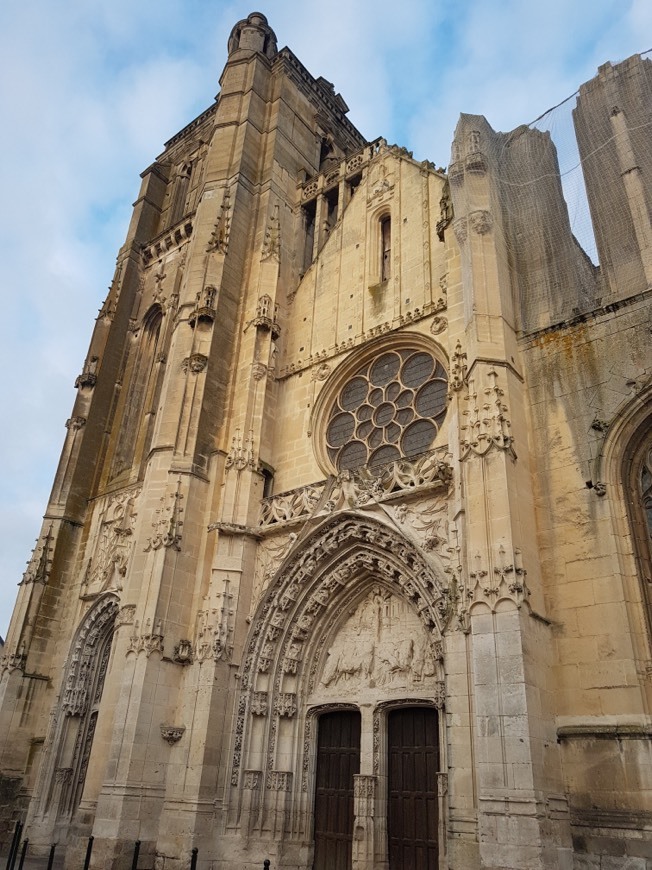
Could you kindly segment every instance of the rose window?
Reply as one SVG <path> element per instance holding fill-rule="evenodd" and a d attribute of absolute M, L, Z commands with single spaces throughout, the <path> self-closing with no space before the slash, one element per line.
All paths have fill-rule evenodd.
<path fill-rule="evenodd" d="M 326 442 L 329 457 L 339 471 L 366 466 L 375 467 L 404 457 L 411 458 L 429 450 L 445 417 L 448 385 L 445 370 L 432 354 L 421 350 L 404 349 L 384 352 L 358 369 L 342 387 L 331 408 L 326 427 Z"/>

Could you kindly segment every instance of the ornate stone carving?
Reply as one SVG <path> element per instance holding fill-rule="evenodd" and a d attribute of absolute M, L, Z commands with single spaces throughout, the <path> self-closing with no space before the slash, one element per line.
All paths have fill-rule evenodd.
<path fill-rule="evenodd" d="M 491 230 L 493 223 L 493 219 L 491 213 L 485 210 L 477 210 L 469 213 L 469 223 L 474 232 L 480 235 L 485 235 Z"/>
<path fill-rule="evenodd" d="M 200 374 L 206 367 L 208 359 L 204 354 L 198 353 L 194 353 L 185 358 L 182 363 L 182 368 L 184 372 L 189 372 L 193 374 Z"/>
<path fill-rule="evenodd" d="M 448 325 L 448 321 L 446 317 L 442 316 L 435 316 L 431 324 L 430 330 L 433 335 L 438 335 L 445 331 Z"/>
<path fill-rule="evenodd" d="M 153 536 L 149 538 L 144 551 L 156 550 L 171 547 L 180 552 L 181 546 L 181 530 L 183 523 L 181 517 L 183 510 L 181 504 L 183 497 L 180 491 L 181 483 L 178 479 L 175 491 L 161 497 L 160 501 L 161 507 L 156 510 L 152 526 L 154 532 Z"/>
<path fill-rule="evenodd" d="M 273 257 L 277 262 L 280 260 L 280 233 L 279 206 L 277 203 L 273 208 L 265 233 L 261 260 L 266 260 Z"/>
<path fill-rule="evenodd" d="M 262 501 L 261 508 L 260 525 L 264 527 L 310 515 L 318 502 L 324 490 L 324 482 L 302 487 L 298 489 L 276 495 Z"/>
<path fill-rule="evenodd" d="M 516 454 L 513 448 L 513 438 L 510 433 L 510 422 L 507 416 L 508 408 L 502 401 L 504 393 L 498 385 L 498 375 L 493 367 L 486 373 L 489 384 L 483 391 L 486 398 L 485 402 L 480 406 L 473 379 L 469 379 L 466 397 L 467 409 L 462 412 L 467 421 L 460 428 L 462 434 L 461 443 L 461 460 L 467 459 L 471 454 L 484 457 L 493 448 L 509 452 L 515 460 Z"/>
<path fill-rule="evenodd" d="M 164 649 L 164 637 L 162 633 L 162 622 L 159 618 L 154 625 L 154 629 L 152 632 L 151 620 L 148 618 L 145 625 L 145 633 L 139 634 L 140 625 L 138 619 L 134 623 L 134 629 L 132 634 L 129 639 L 129 644 L 127 653 L 132 652 L 138 653 L 145 652 L 148 658 L 153 652 L 157 652 L 163 655 Z"/>
<path fill-rule="evenodd" d="M 85 363 L 82 372 L 76 379 L 74 384 L 75 388 L 85 388 L 92 389 L 95 385 L 97 381 L 97 371 L 99 360 L 98 356 L 91 356 Z"/>
<path fill-rule="evenodd" d="M 274 701 L 274 711 L 276 715 L 282 718 L 292 718 L 296 715 L 297 709 L 297 701 L 296 694 L 294 693 L 283 692 L 278 694 Z"/>
<path fill-rule="evenodd" d="M 186 729 L 185 726 L 161 725 L 160 728 L 161 735 L 166 742 L 171 746 L 178 742 L 184 734 Z"/>
<path fill-rule="evenodd" d="M 254 362 L 252 366 L 252 376 L 255 381 L 260 381 L 266 376 L 268 372 L 268 368 L 265 364 L 258 362 Z"/>
<path fill-rule="evenodd" d="M 408 521 L 408 525 L 411 531 L 416 533 L 424 550 L 434 550 L 438 552 L 441 558 L 447 562 L 449 560 L 448 547 L 448 525 L 447 514 L 448 508 L 446 503 L 442 501 L 432 501 L 420 504 L 417 509 L 404 504 L 394 508 L 394 513 L 398 522 L 403 525 Z"/>
<path fill-rule="evenodd" d="M 247 467 L 255 468 L 256 462 L 254 448 L 253 430 L 250 431 L 244 443 L 239 427 L 233 436 L 231 448 L 225 460 L 225 465 L 227 469 L 234 468 L 239 471 Z"/>
<path fill-rule="evenodd" d="M 208 253 L 217 252 L 226 254 L 228 250 L 228 246 L 230 229 L 230 193 L 227 187 L 224 193 L 219 215 L 211 235 L 207 248 Z"/>
<path fill-rule="evenodd" d="M 283 536 L 278 540 L 264 540 L 258 548 L 256 559 L 256 566 L 254 574 L 254 584 L 252 600 L 252 610 L 257 605 L 264 589 L 273 577 L 282 561 L 297 539 L 297 534 L 293 532 Z"/>
<path fill-rule="evenodd" d="M 61 767 L 55 769 L 54 774 L 54 779 L 57 784 L 62 785 L 69 783 L 72 779 L 73 772 L 72 768 L 68 767 Z"/>
<path fill-rule="evenodd" d="M 87 421 L 85 417 L 81 416 L 73 416 L 67 420 L 65 425 L 68 430 L 74 432 L 78 431 L 85 426 Z"/>
<path fill-rule="evenodd" d="M 178 644 L 174 646 L 173 658 L 175 662 L 184 665 L 188 665 L 192 663 L 193 659 L 193 648 L 192 641 L 185 639 L 181 639 Z"/>
<path fill-rule="evenodd" d="M 52 562 L 51 558 L 53 543 L 53 529 L 51 523 L 46 533 L 36 544 L 34 548 L 29 562 L 22 578 L 20 585 L 35 583 L 47 584 Z"/>
<path fill-rule="evenodd" d="M 6 671 L 10 673 L 17 670 L 25 671 L 27 656 L 27 651 L 23 640 L 18 647 L 18 649 L 11 652 L 4 653 L 0 661 L 0 669 L 3 674 Z"/>
<path fill-rule="evenodd" d="M 311 374 L 311 381 L 323 381 L 327 379 L 331 372 L 331 366 L 327 363 L 323 363 L 315 368 L 313 370 Z"/>
<path fill-rule="evenodd" d="M 223 591 L 217 595 L 216 606 L 199 612 L 197 617 L 196 642 L 195 647 L 197 660 L 201 662 L 211 659 L 216 662 L 231 660 L 233 649 L 233 625 L 234 613 L 232 603 L 233 597 L 229 588 L 229 581 L 225 579 Z"/>
<path fill-rule="evenodd" d="M 111 497 L 107 500 L 99 516 L 99 525 L 95 548 L 87 563 L 84 581 L 85 590 L 87 595 L 97 594 L 108 589 L 121 590 L 133 547 L 132 537 L 137 515 L 136 508 L 138 491 L 132 491 Z"/>
<path fill-rule="evenodd" d="M 466 242 L 468 234 L 468 223 L 466 217 L 460 217 L 453 222 L 453 229 L 459 245 L 462 245 Z"/>
<path fill-rule="evenodd" d="M 250 707 L 252 715 L 261 717 L 265 717 L 268 713 L 268 694 L 264 691 L 256 691 L 252 693 Z"/>
<path fill-rule="evenodd" d="M 136 605 L 125 605 L 120 608 L 116 617 L 115 624 L 116 628 L 122 625 L 133 624 L 136 609 Z"/>
<path fill-rule="evenodd" d="M 274 304 L 272 299 L 268 294 L 264 294 L 259 297 L 256 310 L 256 316 L 247 324 L 267 332 L 271 332 L 272 338 L 275 342 L 280 335 L 281 329 L 277 321 L 278 315 L 278 305 Z"/>
<path fill-rule="evenodd" d="M 261 788 L 263 777 L 263 772 L 260 770 L 245 770 L 244 772 L 243 785 L 244 789 L 253 790 L 257 790 Z"/>
<path fill-rule="evenodd" d="M 401 459 L 373 470 L 364 468 L 352 472 L 348 470 L 324 483 L 315 484 L 262 500 L 260 526 L 265 527 L 279 523 L 295 521 L 347 509 L 360 507 L 370 503 L 379 502 L 403 492 L 412 492 L 422 488 L 448 485 L 452 476 L 452 470 L 444 452 L 437 450 L 419 456 L 415 460 Z"/>
<path fill-rule="evenodd" d="M 459 391 L 466 384 L 467 378 L 467 355 L 462 349 L 461 344 L 458 339 L 452 358 L 451 375 L 449 385 L 451 391 Z"/>
<path fill-rule="evenodd" d="M 372 799 L 375 797 L 377 781 L 377 777 L 370 775 L 354 775 L 354 797 L 357 798 Z"/>
<path fill-rule="evenodd" d="M 195 306 L 189 318 L 189 324 L 193 327 L 197 324 L 213 324 L 216 314 L 215 305 L 216 307 L 217 288 L 213 285 L 207 285 L 201 290 L 197 292 Z"/>
<path fill-rule="evenodd" d="M 368 204 L 377 200 L 381 201 L 392 196 L 394 189 L 394 174 L 388 166 L 384 159 L 374 163 L 369 167 L 368 186 Z"/>
<path fill-rule="evenodd" d="M 272 770 L 267 772 L 266 783 L 266 789 L 268 790 L 282 792 L 288 792 L 291 790 L 292 782 L 292 772 Z"/>

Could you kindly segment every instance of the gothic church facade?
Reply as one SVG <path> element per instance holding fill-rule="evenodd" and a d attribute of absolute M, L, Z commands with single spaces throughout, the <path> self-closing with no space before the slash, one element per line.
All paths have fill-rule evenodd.
<path fill-rule="evenodd" d="M 91 867 L 130 868 L 135 840 L 141 841 L 140 867 L 187 868 L 193 848 L 201 869 L 260 868 L 265 858 L 283 870 L 652 868 L 652 569 L 649 520 L 652 485 L 652 224 L 652 62 L 639 56 L 603 68 L 580 92 L 574 119 L 600 258 L 596 268 L 572 235 L 551 139 L 531 128 L 496 134 L 482 116 L 461 115 L 447 172 L 381 140 L 368 143 L 348 119 L 344 99 L 278 43 L 264 16 L 255 12 L 232 29 L 217 102 L 177 134 L 144 175 L 108 297 L 97 318 L 39 541 L 23 579 L 3 656 L 0 689 L 1 770 L 6 827 L 20 816 L 33 851 L 66 850 L 66 866 L 81 866 L 89 836 L 93 836 Z"/>

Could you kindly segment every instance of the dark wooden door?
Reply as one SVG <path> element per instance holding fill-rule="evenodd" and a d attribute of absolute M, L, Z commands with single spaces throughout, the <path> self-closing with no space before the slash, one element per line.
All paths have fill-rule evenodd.
<path fill-rule="evenodd" d="M 439 763 L 438 715 L 434 708 L 401 708 L 390 713 L 388 725 L 389 771 L 388 795 L 389 870 L 435 870 L 438 866 L 438 813 L 437 774 Z"/>
<path fill-rule="evenodd" d="M 352 862 L 354 775 L 360 772 L 360 714 L 355 711 L 343 711 L 324 714 L 319 718 L 314 822 L 315 844 L 314 870 L 350 870 Z"/>

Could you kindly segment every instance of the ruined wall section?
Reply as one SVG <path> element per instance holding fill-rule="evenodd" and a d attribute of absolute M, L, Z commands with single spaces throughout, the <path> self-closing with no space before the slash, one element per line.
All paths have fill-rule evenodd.
<path fill-rule="evenodd" d="M 490 168 L 495 186 L 496 206 L 503 220 L 494 229 L 501 236 L 502 268 L 511 283 L 517 330 L 527 332 L 566 320 L 575 313 L 592 309 L 599 294 L 597 272 L 572 235 L 567 207 L 562 190 L 556 151 L 549 134 L 523 126 L 507 134 L 495 132 L 483 117 L 462 115 L 471 138 L 464 146 L 464 153 L 453 153 L 449 172 L 453 186 L 461 167 L 466 165 L 467 175 L 480 177 Z"/>
<path fill-rule="evenodd" d="M 606 276 L 605 298 L 603 302 L 625 299 L 648 288 L 652 283 L 652 138 L 650 134 L 652 119 L 652 60 L 635 55 L 616 65 L 608 63 L 600 67 L 596 77 L 580 87 L 574 119 L 601 268 Z"/>

